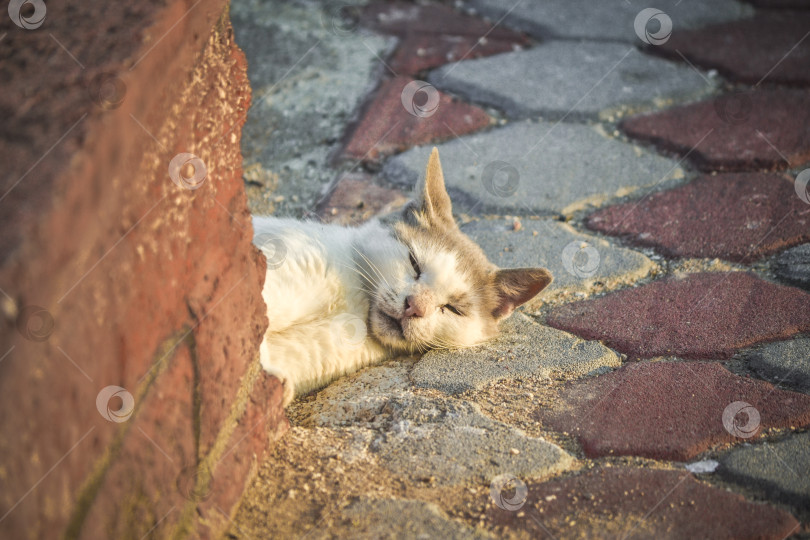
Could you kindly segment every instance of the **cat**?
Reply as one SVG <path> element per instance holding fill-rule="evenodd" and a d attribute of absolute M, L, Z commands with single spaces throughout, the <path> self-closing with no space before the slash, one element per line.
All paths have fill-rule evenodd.
<path fill-rule="evenodd" d="M 550 284 L 553 276 L 544 268 L 499 269 L 488 260 L 480 247 L 460 231 L 453 218 L 450 198 L 446 190 L 437 148 L 432 149 L 425 176 L 418 182 L 414 198 L 394 220 L 374 219 L 356 228 L 272 217 L 254 217 L 254 242 L 267 256 L 268 268 L 262 294 L 268 309 L 269 325 L 259 349 L 262 367 L 282 382 L 284 408 L 298 395 L 320 388 L 338 377 L 400 353 L 421 353 L 433 348 L 466 348 L 497 336 L 499 322 Z"/>

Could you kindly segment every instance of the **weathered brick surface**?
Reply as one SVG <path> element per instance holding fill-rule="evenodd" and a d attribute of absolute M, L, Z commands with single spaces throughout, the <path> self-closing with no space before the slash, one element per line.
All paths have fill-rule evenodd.
<path fill-rule="evenodd" d="M 810 23 L 810 12 L 759 10 L 753 17 L 692 30 L 675 30 L 669 40 L 661 46 L 650 49 L 680 61 L 682 55 L 694 64 L 707 69 L 716 69 L 730 79 L 758 85 L 763 82 L 807 86 L 810 82 L 810 43 L 805 39 Z"/>
<path fill-rule="evenodd" d="M 735 375 L 716 363 L 646 362 L 626 366 L 615 372 L 573 383 L 564 390 L 558 400 L 559 407 L 538 409 L 536 416 L 545 426 L 571 434 L 578 439 L 587 457 L 597 457 L 613 455 L 633 455 L 666 460 L 687 461 L 714 445 L 754 440 L 769 428 L 801 427 L 810 424 L 810 396 L 777 389 L 768 383 Z M 734 402 L 746 402 L 756 409 L 760 417 L 740 438 L 725 428 L 723 420 L 725 410 Z M 739 412 L 737 421 L 746 426 L 749 419 Z"/>
<path fill-rule="evenodd" d="M 589 216 L 585 224 L 590 228 L 611 235 L 623 236 L 633 244 L 654 247 L 667 255 L 677 257 L 716 257 L 737 262 L 751 262 L 784 249 L 810 240 L 810 207 L 796 195 L 793 180 L 781 175 L 754 173 L 711 175 L 702 176 L 682 187 L 657 193 L 641 200 L 608 207 Z"/>
<path fill-rule="evenodd" d="M 541 538 L 547 535 L 560 539 L 579 538 L 664 538 L 763 539 L 781 540 L 795 531 L 799 524 L 791 514 L 772 506 L 750 502 L 740 495 L 705 485 L 684 471 L 652 469 L 598 468 L 580 474 L 543 483 L 527 482 L 526 503 L 519 511 L 508 511 L 492 505 L 487 514 L 487 520 L 495 525 L 526 533 L 533 538 Z"/>
<path fill-rule="evenodd" d="M 455 100 L 450 96 L 440 92 L 427 83 L 416 81 L 404 75 L 383 82 L 364 111 L 360 120 L 349 133 L 344 152 L 345 157 L 365 161 L 377 161 L 386 156 L 420 144 L 452 138 L 478 130 L 489 125 L 491 120 L 488 114 L 478 107 Z M 417 87 L 424 90 L 416 91 Z"/>
<path fill-rule="evenodd" d="M 265 264 L 251 244 L 251 227 L 241 180 L 239 136 L 250 99 L 243 56 L 233 43 L 224 0 L 178 1 L 131 6 L 115 3 L 102 6 L 49 4 L 46 22 L 40 29 L 25 31 L 2 17 L 4 90 L 0 99 L 6 129 L 0 135 L 0 151 L 9 159 L 0 179 L 0 279 L 3 317 L 0 327 L 0 356 L 10 351 L 0 364 L 0 405 L 7 413 L 0 420 L 4 486 L 0 502 L 0 537 L 60 536 L 76 511 L 77 496 L 86 496 L 88 474 L 98 468 L 116 434 L 96 409 L 96 395 L 107 385 L 118 385 L 137 395 L 161 345 L 170 337 L 189 330 L 198 354 L 201 421 L 199 427 L 200 444 L 210 446 L 232 406 L 266 323 L 260 292 Z M 167 174 L 170 160 L 181 151 L 201 157 L 208 173 L 196 191 L 178 187 Z M 135 465 L 119 474 L 151 493 L 172 491 L 176 474 L 147 474 Z M 160 438 L 162 423 L 179 419 L 147 399 L 142 431 Z M 120 524 L 143 516 L 126 512 L 134 494 L 105 497 L 121 515 Z M 114 77 L 113 95 L 99 106 L 98 76 Z M 30 305 L 42 306 L 55 323 L 50 333 L 38 325 L 43 318 L 31 315 Z M 142 432 L 130 429 L 124 442 L 141 446 Z M 85 522 L 82 530 L 91 531 L 100 524 Z M 174 382 L 186 392 L 187 377 Z M 50 335 L 37 342 L 37 331 Z"/>
<path fill-rule="evenodd" d="M 685 156 L 699 168 L 706 171 L 780 170 L 798 167 L 810 158 L 810 142 L 806 127 L 810 121 L 810 93 L 800 90 L 775 89 L 726 94 L 716 98 L 651 114 L 632 117 L 622 122 L 621 127 L 631 137 L 650 142 L 663 149 Z"/>
<path fill-rule="evenodd" d="M 332 190 L 323 201 L 318 204 L 317 214 L 323 221 L 345 225 L 355 225 L 366 221 L 379 214 L 383 214 L 401 207 L 407 202 L 408 198 L 404 193 L 396 189 L 386 188 L 374 184 L 370 175 L 363 173 L 348 173 L 340 178 Z"/>
<path fill-rule="evenodd" d="M 727 359 L 740 348 L 759 342 L 783 339 L 810 329 L 810 295 L 799 289 L 769 283 L 746 272 L 711 272 L 669 277 L 639 287 L 624 290 L 598 298 L 564 305 L 552 310 L 547 319 L 549 325 L 578 335 L 587 339 L 598 339 L 633 358 L 647 358 L 659 356 L 677 356 L 693 359 Z"/>

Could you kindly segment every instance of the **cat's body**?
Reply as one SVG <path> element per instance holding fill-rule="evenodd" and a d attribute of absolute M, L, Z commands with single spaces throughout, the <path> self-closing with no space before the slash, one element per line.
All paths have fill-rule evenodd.
<path fill-rule="evenodd" d="M 406 208 L 400 220 L 387 224 L 376 219 L 356 228 L 266 217 L 254 218 L 255 242 L 268 258 L 268 270 L 262 295 L 268 307 L 269 326 L 261 346 L 261 365 L 284 383 L 284 406 L 296 395 L 318 388 L 340 376 L 400 352 L 416 352 L 434 348 L 455 348 L 471 346 L 496 336 L 498 322 L 549 284 L 552 276 L 544 269 L 499 270 L 487 260 L 480 248 L 459 231 L 453 219 L 436 150 L 432 151 L 425 180 L 417 188 L 417 199 Z"/>

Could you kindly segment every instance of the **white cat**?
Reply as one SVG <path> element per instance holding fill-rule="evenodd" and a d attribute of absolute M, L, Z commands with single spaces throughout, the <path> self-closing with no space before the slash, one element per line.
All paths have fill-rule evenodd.
<path fill-rule="evenodd" d="M 342 375 L 401 352 L 422 352 L 432 348 L 461 348 L 480 343 L 497 335 L 498 322 L 549 285 L 553 276 L 544 268 L 501 270 L 488 261 L 481 249 L 459 230 L 453 218 L 437 151 L 434 147 L 428 163 L 425 178 L 417 185 L 416 199 L 407 206 L 398 220 L 387 223 L 376 219 L 356 228 L 268 217 L 255 217 L 253 221 L 255 233 L 254 242 L 265 253 L 269 263 L 262 295 L 268 307 L 269 325 L 259 352 L 263 369 L 281 379 L 284 389 L 284 407 L 297 395 L 320 387 Z"/>

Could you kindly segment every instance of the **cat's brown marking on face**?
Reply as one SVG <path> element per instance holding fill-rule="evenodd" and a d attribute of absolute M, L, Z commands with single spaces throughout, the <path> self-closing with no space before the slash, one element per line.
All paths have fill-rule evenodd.
<path fill-rule="evenodd" d="M 385 343 L 392 346 L 414 350 L 432 347 L 462 347 L 474 345 L 497 335 L 499 321 L 509 315 L 515 308 L 531 299 L 551 282 L 552 275 L 543 268 L 499 269 L 489 261 L 479 246 L 460 231 L 452 215 L 452 205 L 446 190 L 437 148 L 433 148 L 424 180 L 417 188 L 417 197 L 403 212 L 402 220 L 393 224 L 394 234 L 410 251 L 409 266 L 414 265 L 413 282 L 406 290 L 413 302 L 418 302 L 423 316 L 413 317 L 414 309 L 407 310 L 407 303 L 401 310 L 390 301 L 372 307 L 370 318 L 372 331 Z"/>

